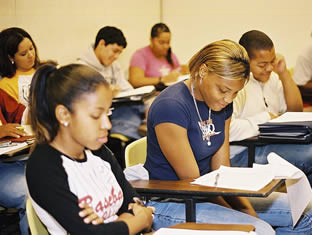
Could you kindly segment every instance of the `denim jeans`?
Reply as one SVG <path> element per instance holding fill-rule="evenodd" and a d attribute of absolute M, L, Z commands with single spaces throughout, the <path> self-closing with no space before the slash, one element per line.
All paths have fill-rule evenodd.
<path fill-rule="evenodd" d="M 255 162 L 259 164 L 267 164 L 267 156 L 270 152 L 274 152 L 289 162 L 294 165 L 305 173 L 312 187 L 312 144 L 270 144 L 262 146 L 257 146 L 255 149 Z M 231 166 L 248 166 L 248 150 L 246 147 L 236 146 L 230 145 L 231 161 Z M 233 157 L 233 152 L 237 153 Z"/>
<path fill-rule="evenodd" d="M 208 202 L 201 202 L 196 204 L 196 222 L 201 223 L 211 223 L 234 224 L 251 224 L 255 226 L 255 230 L 258 235 L 266 235 L 275 234 L 279 235 L 296 234 L 300 234 L 305 235 L 312 234 L 312 203 L 309 204 L 302 217 L 294 228 L 292 226 L 292 218 L 290 213 L 290 209 L 288 205 L 287 195 L 283 193 L 273 193 L 267 198 L 250 198 L 250 202 L 258 213 L 259 219 L 238 211 L 230 209 Z M 153 230 L 172 225 L 185 222 L 185 203 L 167 202 L 161 202 L 149 201 L 146 206 L 154 206 L 156 209 L 153 222 Z M 274 233 L 274 231 L 272 227 L 276 228 Z"/>
<path fill-rule="evenodd" d="M 13 162 L 0 162 L 0 186 L 1 190 L 0 197 L 0 205 L 10 208 L 15 208 L 19 209 L 20 223 L 20 228 L 22 235 L 28 234 L 28 223 L 26 213 L 26 201 L 27 197 L 26 193 L 27 191 L 25 175 L 25 165 L 26 161 L 17 161 Z"/>
<path fill-rule="evenodd" d="M 133 139 L 137 139 L 141 138 L 141 137 L 138 132 L 138 128 L 142 122 L 142 116 L 144 119 L 145 105 L 143 104 L 127 104 L 123 105 L 119 105 L 115 107 L 114 108 L 113 112 L 110 118 L 112 125 L 111 133 L 116 133 L 121 134 L 129 138 Z"/>

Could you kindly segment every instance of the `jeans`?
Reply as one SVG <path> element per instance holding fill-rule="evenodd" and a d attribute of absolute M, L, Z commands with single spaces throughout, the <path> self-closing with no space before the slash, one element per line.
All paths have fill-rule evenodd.
<path fill-rule="evenodd" d="M 19 209 L 20 223 L 20 229 L 22 235 L 28 235 L 28 223 L 26 213 L 26 201 L 27 197 L 26 193 L 27 191 L 25 175 L 25 165 L 26 161 L 16 161 L 14 162 L 7 162 L 9 163 L 0 162 L 0 186 L 1 190 L 0 197 L 0 205 L 10 208 L 15 208 Z"/>
<path fill-rule="evenodd" d="M 305 173 L 312 187 L 312 144 L 270 144 L 262 146 L 257 146 L 255 149 L 255 163 L 262 164 L 268 164 L 267 156 L 270 152 L 274 152 L 289 162 L 294 165 Z M 231 161 L 231 166 L 248 166 L 248 150 L 246 147 L 230 145 Z M 238 154 L 232 156 L 234 151 Z M 236 150 L 240 148 L 242 150 Z"/>
<path fill-rule="evenodd" d="M 255 230 L 258 235 L 271 235 L 275 234 L 273 228 L 267 223 L 259 219 L 243 213 L 238 211 L 233 210 L 222 206 L 207 202 L 196 203 L 196 222 L 199 223 L 234 224 L 251 224 L 255 226 Z M 151 201 L 147 203 L 147 206 L 151 206 L 155 207 L 154 217 L 152 227 L 153 231 L 163 227 L 167 227 L 176 224 L 185 222 L 185 204 L 182 202 L 159 202 Z"/>
<path fill-rule="evenodd" d="M 283 193 L 272 193 L 268 198 L 248 198 L 258 214 L 259 219 L 238 211 L 208 202 L 204 202 L 196 203 L 196 222 L 201 223 L 211 223 L 234 224 L 251 224 L 255 226 L 255 230 L 258 235 L 268 235 L 273 234 L 282 235 L 293 234 L 312 235 L 312 203 L 309 204 L 302 217 L 294 228 L 292 226 L 292 219 L 289 206 L 288 205 L 287 195 Z M 146 204 L 155 208 L 154 218 L 152 228 L 156 230 L 162 227 L 167 227 L 179 223 L 185 222 L 185 204 L 177 202 L 161 202 L 151 201 Z M 271 228 L 274 227 L 275 231 Z"/>
<path fill-rule="evenodd" d="M 144 120 L 145 105 L 143 104 L 125 104 L 123 105 L 119 105 L 115 106 L 112 114 L 110 118 L 112 125 L 111 133 L 116 133 L 121 134 L 129 138 L 133 139 L 137 139 L 141 138 L 141 137 L 138 132 L 138 128 L 142 122 L 142 116 Z"/>

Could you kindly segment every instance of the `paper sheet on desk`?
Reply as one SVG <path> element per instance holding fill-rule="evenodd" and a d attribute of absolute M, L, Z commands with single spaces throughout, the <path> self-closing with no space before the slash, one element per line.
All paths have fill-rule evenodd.
<path fill-rule="evenodd" d="M 27 146 L 27 143 L 23 142 L 19 143 L 14 143 L 14 145 L 12 146 L 0 148 L 0 155 L 3 154 L 7 153 L 8 152 L 16 150 L 22 147 Z"/>
<path fill-rule="evenodd" d="M 271 169 L 266 167 L 267 168 L 252 168 L 234 167 L 230 167 L 222 166 L 217 170 L 209 173 L 198 178 L 191 183 L 214 187 L 216 186 L 219 188 L 229 188 L 233 189 L 244 190 L 257 191 L 261 189 L 273 180 L 274 176 Z M 218 180 L 217 177 L 217 173 L 219 175 Z M 217 179 L 217 185 L 215 185 L 216 181 Z"/>
<path fill-rule="evenodd" d="M 152 92 L 156 89 L 155 88 L 154 86 L 145 86 L 137 88 L 127 91 L 125 91 L 118 93 L 116 97 L 113 98 L 120 98 L 133 96 L 137 96 L 151 93 Z"/>
<path fill-rule="evenodd" d="M 295 122 L 308 121 L 312 121 L 312 112 L 287 112 L 276 118 L 269 121 L 270 122 L 274 123 L 285 122 Z"/>
<path fill-rule="evenodd" d="M 182 81 L 183 81 L 190 78 L 190 74 L 185 74 L 187 75 L 180 75 L 177 79 L 176 81 L 172 82 L 165 83 L 166 86 L 170 86 Z"/>
<path fill-rule="evenodd" d="M 262 188 L 274 179 L 286 179 L 286 183 L 288 200 L 291 209 L 293 222 L 293 227 L 297 223 L 304 210 L 312 198 L 312 190 L 305 174 L 299 169 L 274 153 L 270 153 L 268 156 L 268 164 L 264 165 L 254 164 L 252 168 L 234 168 L 221 166 L 218 170 L 209 173 L 200 177 L 191 183 L 214 187 L 216 180 L 216 176 L 219 172 L 219 177 L 217 187 L 226 188 L 248 190 L 256 191 Z"/>
<path fill-rule="evenodd" d="M 233 231 L 220 231 L 198 230 L 184 229 L 166 228 L 162 228 L 153 233 L 155 235 L 197 235 L 256 235 L 256 233 L 254 232 Z"/>

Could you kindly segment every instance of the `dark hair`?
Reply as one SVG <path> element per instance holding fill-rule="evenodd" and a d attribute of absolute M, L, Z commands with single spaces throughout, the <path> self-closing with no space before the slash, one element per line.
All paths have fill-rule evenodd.
<path fill-rule="evenodd" d="M 16 72 L 16 63 L 12 64 L 9 58 L 10 57 L 14 58 L 15 53 L 18 51 L 18 47 L 20 43 L 25 39 L 23 38 L 27 38 L 32 42 L 35 52 L 35 61 L 34 68 L 37 68 L 40 64 L 37 48 L 33 40 L 29 34 L 24 30 L 20 28 L 14 27 L 10 28 L 8 28 L 4 30 L 0 33 L 0 76 L 4 77 L 8 77 L 10 78 L 14 76 Z"/>
<path fill-rule="evenodd" d="M 55 115 L 55 109 L 57 105 L 62 104 L 71 112 L 73 112 L 72 105 L 76 101 L 84 94 L 94 92 L 99 85 L 110 86 L 105 80 L 102 75 L 95 70 L 85 65 L 75 64 L 71 64 L 57 69 L 54 64 L 45 64 L 36 71 L 34 75 L 31 83 L 29 100 L 30 116 L 31 125 L 36 137 L 37 143 L 45 143 L 53 141 L 59 130 L 59 124 Z"/>
<path fill-rule="evenodd" d="M 254 50 L 271 50 L 274 46 L 273 41 L 264 33 L 260 31 L 256 30 L 252 30 L 243 34 L 239 41 L 239 44 L 243 46 L 246 50 L 250 59 L 252 59 L 254 55 Z"/>
<path fill-rule="evenodd" d="M 98 32 L 95 40 L 94 49 L 98 46 L 100 40 L 104 39 L 105 43 L 106 46 L 110 44 L 115 44 L 115 43 L 122 47 L 126 48 L 127 44 L 126 39 L 123 34 L 121 30 L 115 27 L 110 26 L 106 26 L 106 27 L 101 28 Z"/>
<path fill-rule="evenodd" d="M 158 37 L 161 33 L 166 32 L 170 33 L 169 27 L 166 24 L 162 23 L 158 23 L 154 25 L 151 30 L 151 38 L 153 38 Z M 168 50 L 166 57 L 167 60 L 170 65 L 174 67 L 174 66 L 171 55 L 172 55 L 172 53 L 171 46 Z"/>

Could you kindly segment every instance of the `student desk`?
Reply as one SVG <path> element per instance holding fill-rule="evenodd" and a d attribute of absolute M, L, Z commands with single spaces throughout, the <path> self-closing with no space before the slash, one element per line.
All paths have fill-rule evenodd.
<path fill-rule="evenodd" d="M 132 180 L 134 181 L 129 181 L 133 188 L 142 196 L 150 198 L 150 197 L 171 198 L 180 199 L 184 199 L 185 203 L 186 215 L 186 222 L 196 222 L 196 199 L 204 199 L 210 196 L 230 196 L 253 197 L 266 197 L 272 193 L 275 189 L 284 183 L 284 180 L 274 180 L 262 189 L 258 191 L 252 191 L 231 189 L 227 189 L 215 187 L 211 187 L 192 184 L 190 183 L 194 180 L 162 181 L 164 180 Z"/>
<path fill-rule="evenodd" d="M 34 142 L 27 142 L 27 144 L 11 151 L 0 154 L 0 161 L 4 161 L 15 158 L 17 156 L 28 154 L 33 146 L 34 146 Z"/>
<path fill-rule="evenodd" d="M 230 145 L 235 145 L 244 146 L 248 148 L 248 167 L 252 167 L 252 166 L 255 161 L 255 148 L 258 146 L 262 146 L 268 144 L 295 144 L 293 143 L 300 144 L 311 144 L 309 143 L 303 142 L 290 140 L 280 139 L 263 139 L 258 137 L 260 136 L 254 136 L 256 137 L 252 137 L 239 141 L 234 141 L 230 142 Z"/>
<path fill-rule="evenodd" d="M 253 225 L 245 224 L 205 224 L 189 222 L 185 222 L 187 223 L 182 223 L 171 226 L 169 228 L 183 229 L 198 230 L 203 230 L 228 231 L 239 231 L 250 232 L 255 230 L 254 226 Z M 152 235 L 154 232 L 150 233 L 146 233 L 145 235 Z"/>

